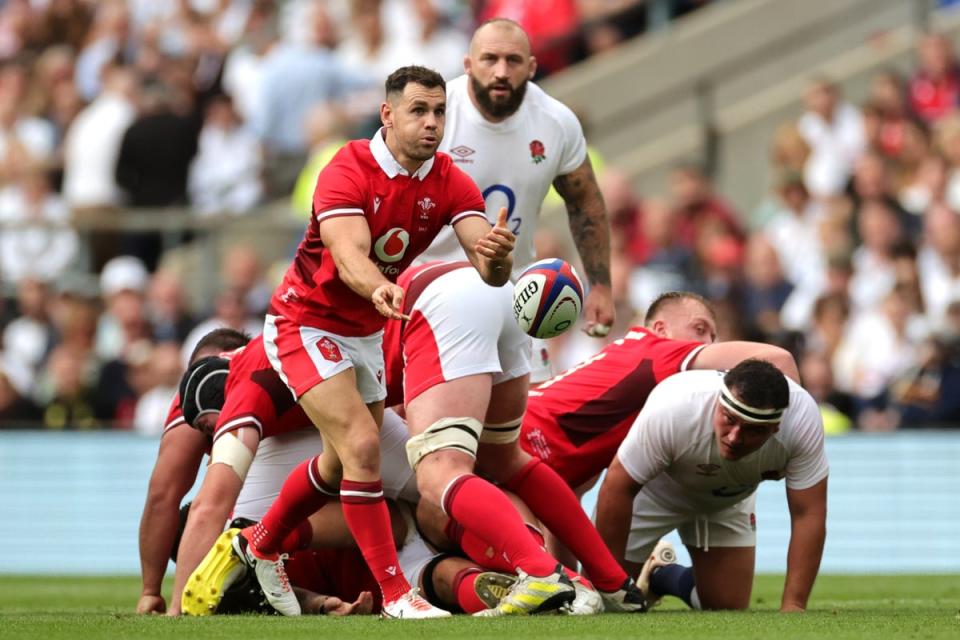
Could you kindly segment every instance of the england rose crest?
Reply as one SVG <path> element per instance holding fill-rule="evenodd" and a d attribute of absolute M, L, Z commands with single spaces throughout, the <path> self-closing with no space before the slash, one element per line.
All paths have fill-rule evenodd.
<path fill-rule="evenodd" d="M 545 149 L 543 143 L 537 139 L 530 142 L 530 151 L 533 162 L 537 164 L 545 160 Z"/>

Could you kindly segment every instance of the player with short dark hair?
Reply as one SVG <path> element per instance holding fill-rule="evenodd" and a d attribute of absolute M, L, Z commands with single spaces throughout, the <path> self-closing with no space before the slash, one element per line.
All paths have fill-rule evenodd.
<path fill-rule="evenodd" d="M 823 427 L 818 405 L 800 385 L 788 379 L 770 362 L 749 358 L 727 371 L 688 371 L 671 376 L 656 386 L 623 440 L 601 486 L 597 509 L 597 527 L 613 553 L 631 573 L 640 570 L 639 585 L 653 603 L 665 594 L 678 596 L 695 609 L 747 609 L 754 576 L 756 535 L 755 492 L 760 481 L 784 479 L 792 526 L 781 611 L 804 610 L 819 567 L 825 536 L 828 465 L 824 451 Z M 671 546 L 660 538 L 676 528 L 693 559 L 693 568 L 677 566 Z"/>
<path fill-rule="evenodd" d="M 484 202 L 477 186 L 444 155 L 436 153 L 444 132 L 446 101 L 445 86 L 427 69 L 411 67 L 397 70 L 387 82 L 389 92 L 379 111 L 383 127 L 369 140 L 352 141 L 342 148 L 320 174 L 314 196 L 312 219 L 292 264 L 272 298 L 264 328 L 264 342 L 270 362 L 325 439 L 324 452 L 293 471 L 273 506 L 257 525 L 232 538 L 231 550 L 255 568 L 271 604 L 285 615 L 297 615 L 300 609 L 288 586 L 279 549 L 283 540 L 297 525 L 331 499 L 340 498 L 346 520 L 383 592 L 385 617 L 436 617 L 446 614 L 416 595 L 397 564 L 379 470 L 378 426 L 382 419 L 384 398 L 382 330 L 387 318 L 402 319 L 403 290 L 394 283 L 400 272 L 429 245 L 443 226 L 451 225 L 470 262 L 488 284 L 501 287 L 509 278 L 514 237 L 501 219 L 493 229 L 483 215 Z"/>

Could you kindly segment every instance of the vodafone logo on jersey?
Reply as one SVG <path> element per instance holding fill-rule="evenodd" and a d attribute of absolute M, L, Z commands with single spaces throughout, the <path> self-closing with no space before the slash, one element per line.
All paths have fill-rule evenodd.
<path fill-rule="evenodd" d="M 400 261 L 403 257 L 410 241 L 409 234 L 406 230 L 400 227 L 395 227 L 390 229 L 374 243 L 374 251 L 376 255 L 382 262 L 389 263 L 394 263 Z"/>

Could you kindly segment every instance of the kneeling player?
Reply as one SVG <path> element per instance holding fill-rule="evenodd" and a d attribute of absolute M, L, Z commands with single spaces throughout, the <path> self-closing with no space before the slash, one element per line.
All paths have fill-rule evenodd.
<path fill-rule="evenodd" d="M 746 609 L 749 604 L 755 561 L 755 491 L 760 481 L 786 479 L 786 492 L 792 523 L 786 580 L 781 606 L 783 611 L 804 610 L 819 567 L 825 536 L 827 468 L 820 411 L 810 395 L 768 362 L 748 359 L 727 372 L 709 371 L 684 372 L 668 378 L 654 389 L 619 449 L 601 487 L 597 506 L 597 526 L 612 552 L 631 573 L 642 569 L 640 585 L 652 601 L 666 594 L 678 596 L 695 609 Z M 694 560 L 692 569 L 672 564 L 662 545 L 656 548 L 659 539 L 676 528 Z"/>

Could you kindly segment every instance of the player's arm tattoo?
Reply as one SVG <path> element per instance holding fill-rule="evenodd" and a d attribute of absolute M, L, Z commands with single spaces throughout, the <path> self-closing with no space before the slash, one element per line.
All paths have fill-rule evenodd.
<path fill-rule="evenodd" d="M 604 202 L 588 156 L 581 166 L 568 174 L 559 176 L 554 180 L 553 185 L 564 200 L 568 215 L 570 229 L 589 282 L 594 285 L 610 285 L 610 230 Z"/>

